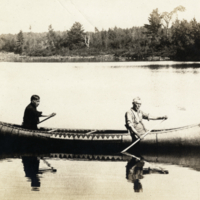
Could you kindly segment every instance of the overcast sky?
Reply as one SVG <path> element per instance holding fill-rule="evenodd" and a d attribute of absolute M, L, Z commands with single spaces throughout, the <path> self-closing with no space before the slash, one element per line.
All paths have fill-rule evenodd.
<path fill-rule="evenodd" d="M 105 29 L 112 28 L 116 26 L 122 28 L 129 28 L 135 26 L 142 26 L 146 23 L 148 23 L 148 18 L 153 9 L 158 8 L 160 13 L 165 11 L 169 12 L 179 5 L 185 6 L 186 11 L 178 14 L 179 19 L 191 20 L 194 16 L 200 23 L 200 0 L 0 0 L 0 34 L 5 33 L 17 33 L 21 30 L 26 33 L 31 25 L 32 29 L 32 32 L 44 32 L 48 31 L 48 27 L 51 23 L 55 31 L 69 30 L 75 21 L 80 22 L 86 31 L 94 31 L 94 27 L 96 27 L 100 30 Z"/>

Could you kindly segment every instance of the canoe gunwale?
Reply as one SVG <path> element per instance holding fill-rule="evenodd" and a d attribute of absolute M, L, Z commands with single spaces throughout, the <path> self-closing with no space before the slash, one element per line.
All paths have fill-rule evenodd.
<path fill-rule="evenodd" d="M 112 137 L 117 136 L 125 136 L 130 135 L 127 130 L 96 130 L 96 132 L 91 134 L 87 135 L 87 133 L 93 131 L 92 129 L 56 129 L 56 131 L 50 132 L 47 131 L 54 129 L 53 128 L 49 128 L 41 127 L 41 129 L 35 130 L 26 129 L 18 125 L 2 122 L 0 122 L 0 132 L 1 134 L 1 129 L 6 127 L 11 129 L 12 131 L 9 132 L 11 135 L 13 131 L 14 130 L 18 132 L 19 134 L 23 132 L 23 133 L 26 132 L 26 135 L 35 136 L 47 137 L 49 138 L 53 136 L 60 136 L 58 137 L 67 136 L 75 136 L 80 137 L 78 136 L 92 137 L 90 136 L 96 137 L 94 136 L 98 137 L 101 135 L 105 136 L 103 137 L 110 136 Z"/>
<path fill-rule="evenodd" d="M 48 133 L 49 130 L 53 130 L 50 128 L 41 127 L 42 130 L 38 129 L 39 130 L 31 130 L 22 128 L 20 125 L 11 124 L 3 122 L 0 122 L 0 133 L 12 135 L 25 136 L 30 137 L 28 136 L 50 138 L 54 139 L 75 140 L 104 140 L 126 140 L 126 139 L 130 140 L 131 136 L 129 132 L 126 130 L 96 130 L 96 132 L 88 135 L 85 133 L 87 133 L 94 130 L 88 129 L 56 129 L 54 132 Z M 200 124 L 192 124 L 194 125 L 190 125 L 176 128 L 167 129 L 153 130 L 148 134 L 151 135 L 160 135 L 175 132 L 184 130 L 200 126 Z M 149 137 L 147 136 L 146 140 Z"/>
<path fill-rule="evenodd" d="M 194 125 L 190 125 L 176 128 L 164 129 L 159 129 L 153 130 L 148 134 L 158 134 L 159 133 L 160 134 L 170 132 L 183 130 L 196 127 L 199 126 L 200 126 L 200 124 L 192 124 Z"/>

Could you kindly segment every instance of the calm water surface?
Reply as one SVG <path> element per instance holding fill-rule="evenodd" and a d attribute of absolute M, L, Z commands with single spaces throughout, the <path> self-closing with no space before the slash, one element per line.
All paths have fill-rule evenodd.
<path fill-rule="evenodd" d="M 124 129 L 124 114 L 131 106 L 132 97 L 139 96 L 144 100 L 141 109 L 154 115 L 168 115 L 169 119 L 158 128 L 170 128 L 199 123 L 200 115 L 200 64 L 166 62 L 168 63 L 121 63 L 27 63 L 0 63 L 0 93 L 1 97 L 0 106 L 0 121 L 21 124 L 25 106 L 29 103 L 29 99 L 32 94 L 37 94 L 41 96 L 41 103 L 38 109 L 45 114 L 56 112 L 57 116 L 45 122 L 42 126 L 63 128 L 112 129 Z M 199 169 L 200 159 L 197 151 L 186 150 L 186 152 L 157 154 L 144 154 L 145 161 L 139 162 L 128 156 L 116 155 L 96 155 L 92 154 L 84 155 L 75 155 L 69 152 L 63 152 L 63 154 L 57 154 L 50 152 L 46 155 L 16 154 L 12 152 L 3 152 L 0 156 L 0 199 L 135 199 L 200 199 L 200 174 Z M 156 122 L 146 122 L 147 129 L 155 126 Z"/>

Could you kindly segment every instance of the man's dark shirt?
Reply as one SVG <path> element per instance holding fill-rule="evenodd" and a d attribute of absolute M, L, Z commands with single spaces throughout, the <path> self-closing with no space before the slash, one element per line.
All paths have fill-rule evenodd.
<path fill-rule="evenodd" d="M 38 112 L 35 106 L 31 103 L 26 107 L 24 114 L 23 121 L 23 127 L 29 129 L 35 130 L 37 129 L 37 125 L 39 121 L 39 118 L 42 114 L 42 112 Z"/>

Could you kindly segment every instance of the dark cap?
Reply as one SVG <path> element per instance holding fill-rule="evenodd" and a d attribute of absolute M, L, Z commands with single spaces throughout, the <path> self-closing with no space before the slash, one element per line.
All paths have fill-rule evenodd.
<path fill-rule="evenodd" d="M 34 100 L 39 100 L 41 98 L 37 95 L 32 95 L 31 97 L 31 101 Z"/>

